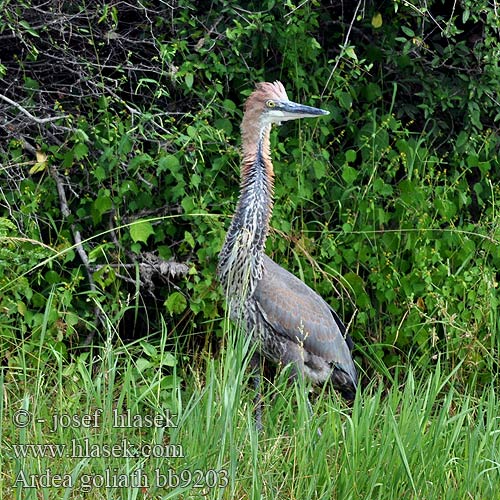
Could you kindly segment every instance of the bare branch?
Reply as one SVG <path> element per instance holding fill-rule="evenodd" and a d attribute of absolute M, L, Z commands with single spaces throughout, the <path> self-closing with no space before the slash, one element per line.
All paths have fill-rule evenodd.
<path fill-rule="evenodd" d="M 56 121 L 62 119 L 67 118 L 67 115 L 57 116 L 55 117 L 39 118 L 33 115 L 25 108 L 18 103 L 5 96 L 2 94 L 0 94 L 0 99 L 1 99 L 13 106 L 27 116 L 33 121 L 39 124 L 44 124 L 50 122 Z"/>
<path fill-rule="evenodd" d="M 334 66 L 328 78 L 326 83 L 325 83 L 323 92 L 320 94 L 322 98 L 342 58 L 343 57 L 349 41 L 350 35 L 352 29 L 357 16 L 358 11 L 361 5 L 363 0 L 359 0 L 353 15 L 351 22 L 349 26 L 343 43 L 340 48 L 341 48 L 340 54 L 338 56 Z"/>
<path fill-rule="evenodd" d="M 82 244 L 83 243 L 80 231 L 76 228 L 75 224 L 71 224 L 71 228 L 77 252 L 85 268 L 89 282 L 89 287 L 92 292 L 97 292 L 97 288 L 93 279 L 93 275 L 88 256 Z M 53 178 L 56 184 L 62 213 L 65 218 L 69 217 L 70 212 L 62 179 L 58 172 L 56 167 L 52 166 L 50 170 Z M 94 306 L 95 322 L 96 327 L 100 323 L 106 325 L 99 306 Z M 93 338 L 93 332 L 87 336 L 83 345 L 89 345 Z"/>

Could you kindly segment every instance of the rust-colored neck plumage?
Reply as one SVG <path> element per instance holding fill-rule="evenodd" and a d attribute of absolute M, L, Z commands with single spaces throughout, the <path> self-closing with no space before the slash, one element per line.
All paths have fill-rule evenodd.
<path fill-rule="evenodd" d="M 269 203 L 269 218 L 272 210 L 272 197 L 274 185 L 274 172 L 270 154 L 270 125 L 266 125 L 261 128 L 256 127 L 251 123 L 247 125 L 244 118 L 241 126 L 242 136 L 242 159 L 240 173 L 241 185 L 240 200 L 246 196 L 256 194 L 264 196 L 267 194 L 271 196 Z"/>
<path fill-rule="evenodd" d="M 269 139 L 271 124 L 265 121 L 262 116 L 261 97 L 258 90 L 248 98 L 241 127 L 242 137 L 242 154 L 240 196 L 235 213 L 219 257 L 218 274 L 228 300 L 232 303 L 231 312 L 233 317 L 239 315 L 245 299 L 253 294 L 257 281 L 262 278 L 263 257 L 264 249 L 269 229 L 269 223 L 272 211 L 274 174 L 270 154 L 270 143 Z"/>

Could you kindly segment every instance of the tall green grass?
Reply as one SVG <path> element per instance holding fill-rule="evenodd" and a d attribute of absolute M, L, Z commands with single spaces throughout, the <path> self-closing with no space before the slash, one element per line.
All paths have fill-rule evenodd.
<path fill-rule="evenodd" d="M 25 499 L 136 499 L 140 498 L 281 499 L 376 499 L 415 499 L 500 498 L 500 424 L 498 396 L 494 386 L 463 388 L 455 382 L 455 371 L 447 371 L 439 361 L 419 374 L 410 367 L 396 379 L 403 382 L 389 387 L 375 381 L 360 391 L 351 408 L 330 388 L 312 393 L 312 413 L 308 407 L 308 388 L 300 384 L 288 385 L 284 375 L 264 385 L 263 433 L 257 433 L 254 422 L 252 385 L 247 367 L 249 346 L 242 334 L 228 324 L 225 346 L 218 358 L 207 357 L 199 367 L 178 368 L 171 363 L 150 366 L 144 376 L 143 342 L 119 345 L 110 326 L 108 341 L 68 365 L 53 351 L 50 362 L 41 363 L 30 369 L 12 366 L 1 371 L 1 415 L 0 498 Z M 101 450 L 126 439 L 138 446 L 159 444 L 173 456 L 103 457 L 17 457 L 12 445 L 91 443 Z M 113 426 L 113 409 L 135 415 L 169 414 L 175 426 L 125 429 Z M 53 474 L 70 474 L 72 486 L 32 489 L 22 488 L 18 475 L 44 474 L 49 468 Z M 53 415 L 93 415 L 97 408 L 101 410 L 98 428 L 76 425 L 52 430 Z M 130 476 L 140 469 L 148 484 L 111 488 L 90 484 L 106 474 Z M 169 359 L 177 350 L 164 327 L 155 345 L 161 359 Z M 25 427 L 12 424 L 22 408 L 32 417 Z M 170 473 L 170 487 L 163 484 Z"/>

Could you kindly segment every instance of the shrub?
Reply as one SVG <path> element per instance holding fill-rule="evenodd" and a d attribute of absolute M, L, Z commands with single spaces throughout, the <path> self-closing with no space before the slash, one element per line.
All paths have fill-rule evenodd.
<path fill-rule="evenodd" d="M 60 1 L 43 11 L 26 3 L 7 4 L 0 30 L 13 41 L 2 49 L 0 72 L 6 90 L 0 103 L 9 125 L 4 129 L 0 237 L 2 241 L 0 275 L 4 354 L 16 349 L 19 334 L 38 325 L 60 349 L 92 334 L 105 314 L 119 323 L 124 336 L 159 330 L 163 313 L 172 331 L 197 333 L 202 343 L 219 330 L 222 304 L 215 279 L 215 264 L 238 192 L 238 132 L 242 103 L 256 80 L 281 78 L 293 99 L 326 107 L 332 113 L 326 120 L 285 125 L 272 135 L 276 180 L 276 200 L 268 251 L 281 264 L 300 275 L 341 312 L 360 348 L 359 362 L 369 363 L 371 354 L 393 367 L 415 353 L 427 360 L 443 354 L 453 363 L 464 362 L 464 377 L 479 373 L 486 379 L 496 367 L 499 246 L 498 191 L 498 26 L 493 6 L 484 2 L 397 2 L 379 7 L 363 4 L 334 6 L 326 2 L 246 4 L 184 2 L 175 7 L 146 0 L 139 5 L 106 3 L 89 6 Z"/>

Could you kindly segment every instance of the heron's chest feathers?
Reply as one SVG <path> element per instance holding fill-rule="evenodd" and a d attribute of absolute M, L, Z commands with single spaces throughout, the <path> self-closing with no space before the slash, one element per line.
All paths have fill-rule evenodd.
<path fill-rule="evenodd" d="M 241 199 L 238 209 L 234 216 L 219 258 L 218 275 L 225 290 L 231 294 L 247 295 L 253 291 L 257 280 L 261 279 L 263 264 L 262 260 L 269 224 L 269 218 L 265 212 L 265 205 L 268 203 L 255 197 L 254 199 Z"/>

